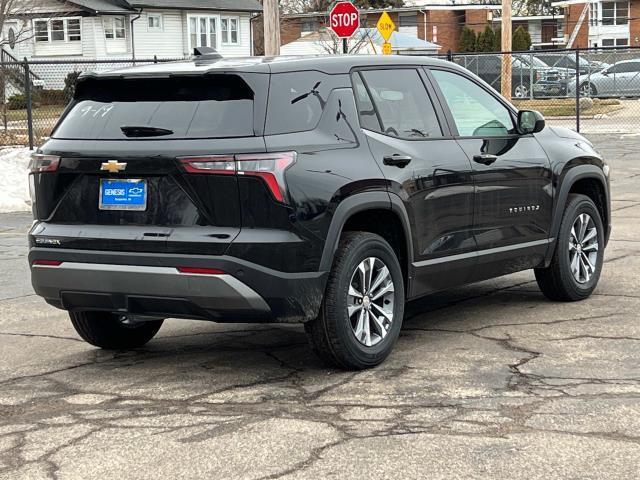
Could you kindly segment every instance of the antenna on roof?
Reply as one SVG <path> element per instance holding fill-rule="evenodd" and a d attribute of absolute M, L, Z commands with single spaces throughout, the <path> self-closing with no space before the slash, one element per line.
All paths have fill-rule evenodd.
<path fill-rule="evenodd" d="M 206 46 L 194 47 L 194 56 L 200 59 L 204 58 L 211 59 L 217 59 L 222 58 L 222 55 L 215 50 L 214 48 Z"/>

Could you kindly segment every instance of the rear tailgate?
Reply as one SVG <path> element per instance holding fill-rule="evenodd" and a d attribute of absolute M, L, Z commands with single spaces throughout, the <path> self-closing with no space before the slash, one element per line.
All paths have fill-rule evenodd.
<path fill-rule="evenodd" d="M 221 156 L 231 153 L 258 153 L 266 151 L 262 137 L 256 135 L 255 125 L 264 124 L 264 111 L 255 99 L 254 89 L 265 89 L 260 95 L 266 97 L 267 77 L 253 73 L 248 84 L 240 76 L 215 74 L 195 77 L 104 79 L 91 79 L 79 84 L 74 103 L 40 153 L 57 159 L 57 168 L 35 172 L 30 176 L 34 199 L 34 217 L 41 221 L 32 231 L 32 245 L 37 246 L 53 246 L 83 249 L 184 253 L 219 255 L 224 253 L 241 229 L 241 212 L 237 177 L 233 175 L 187 172 L 180 157 Z"/>

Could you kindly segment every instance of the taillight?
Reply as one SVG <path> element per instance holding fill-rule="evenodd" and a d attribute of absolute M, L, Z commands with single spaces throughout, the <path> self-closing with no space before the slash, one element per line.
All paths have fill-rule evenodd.
<path fill-rule="evenodd" d="M 221 155 L 190 157 L 181 157 L 179 161 L 187 173 L 212 174 L 230 174 L 259 177 L 264 181 L 274 198 L 281 203 L 285 201 L 286 186 L 284 175 L 286 169 L 296 161 L 296 152 L 279 152 L 275 153 L 243 154 L 234 156 L 226 155 Z"/>
<path fill-rule="evenodd" d="M 48 155 L 36 153 L 32 153 L 29 165 L 29 169 L 31 173 L 55 172 L 58 168 L 60 161 L 60 157 L 53 155 Z"/>
<path fill-rule="evenodd" d="M 215 275 L 221 275 L 226 273 L 221 270 L 212 268 L 194 267 L 176 267 L 180 273 L 192 274 Z"/>
<path fill-rule="evenodd" d="M 234 157 L 226 155 L 222 156 L 215 155 L 213 156 L 205 156 L 183 157 L 179 159 L 186 172 L 191 173 L 220 174 L 235 174 L 236 170 L 234 159 Z"/>
<path fill-rule="evenodd" d="M 237 174 L 262 178 L 277 201 L 284 202 L 284 196 L 286 192 L 286 186 L 284 177 L 284 173 L 287 168 L 295 162 L 296 152 L 282 152 L 271 154 L 256 154 L 236 155 Z"/>

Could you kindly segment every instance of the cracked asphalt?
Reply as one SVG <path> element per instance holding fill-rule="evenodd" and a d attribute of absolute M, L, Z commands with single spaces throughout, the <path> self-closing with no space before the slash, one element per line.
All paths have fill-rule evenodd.
<path fill-rule="evenodd" d="M 363 372 L 345 372 L 324 368 L 308 349 L 302 327 L 293 325 L 227 325 L 170 319 L 147 347 L 132 352 L 106 353 L 79 341 L 65 313 L 48 306 L 32 293 L 28 275 L 25 234 L 31 219 L 25 214 L 0 214 L 0 478 L 128 479 L 147 478 L 368 478 L 561 479 L 639 478 L 640 472 L 640 197 L 640 143 L 637 137 L 591 137 L 611 164 L 614 228 L 599 286 L 592 298 L 578 303 L 548 302 L 537 289 L 532 272 L 524 272 L 435 295 L 409 305 L 402 334 L 391 357 L 377 369 Z"/>

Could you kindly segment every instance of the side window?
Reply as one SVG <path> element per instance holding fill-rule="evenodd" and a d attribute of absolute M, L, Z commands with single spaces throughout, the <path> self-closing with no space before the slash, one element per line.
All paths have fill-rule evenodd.
<path fill-rule="evenodd" d="M 360 72 L 371 97 L 382 125 L 382 132 L 390 136 L 413 139 L 441 137 L 442 133 L 433 105 L 417 71 L 413 69 L 404 69 L 400 70 L 368 70 Z"/>
<path fill-rule="evenodd" d="M 359 73 L 356 72 L 352 77 L 353 88 L 357 106 L 361 126 L 365 129 L 380 132 L 381 129 L 376 112 L 370 97 Z"/>
<path fill-rule="evenodd" d="M 492 95 L 475 83 L 461 75 L 441 70 L 431 70 L 441 90 L 452 115 L 460 136 L 504 136 L 515 132 L 513 120 L 508 109 Z"/>
<path fill-rule="evenodd" d="M 312 130 L 316 128 L 323 113 L 332 90 L 338 88 L 346 88 L 350 87 L 348 75 L 330 75 L 315 71 L 300 71 L 302 72 L 280 73 L 271 75 L 266 126 L 266 134 L 276 134 L 302 132 Z"/>

